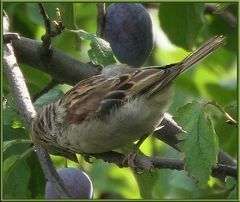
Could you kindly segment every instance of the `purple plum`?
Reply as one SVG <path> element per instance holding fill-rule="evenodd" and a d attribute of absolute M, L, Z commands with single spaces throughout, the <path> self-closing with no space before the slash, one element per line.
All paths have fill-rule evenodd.
<path fill-rule="evenodd" d="M 141 66 L 149 56 L 153 48 L 154 44 L 154 36 L 153 25 L 149 14 L 145 8 L 139 3 L 112 3 L 108 8 L 105 18 L 105 26 L 104 31 L 106 39 L 109 42 L 113 52 L 117 59 L 122 63 L 137 67 Z"/>
<path fill-rule="evenodd" d="M 63 181 L 66 187 L 75 199 L 91 199 L 93 195 L 93 186 L 91 181 L 88 175 L 84 172 L 79 169 L 75 168 L 64 168 L 56 170 Z M 48 199 L 60 199 L 59 195 L 55 189 L 53 184 L 52 183 L 48 181 L 46 184 L 45 191 L 45 198 Z"/>

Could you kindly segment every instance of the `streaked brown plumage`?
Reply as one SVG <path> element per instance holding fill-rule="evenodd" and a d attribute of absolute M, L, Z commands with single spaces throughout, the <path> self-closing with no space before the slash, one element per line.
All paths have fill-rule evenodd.
<path fill-rule="evenodd" d="M 166 110 L 170 102 L 172 96 L 171 85 L 171 81 L 184 72 L 201 59 L 205 57 L 224 44 L 224 37 L 218 36 L 211 39 L 181 62 L 161 67 L 150 67 L 139 69 L 127 67 L 126 65 L 114 65 L 104 68 L 102 74 L 90 78 L 82 81 L 77 84 L 58 101 L 42 108 L 35 117 L 32 124 L 32 130 L 37 141 L 50 153 L 65 156 L 75 161 L 75 153 L 100 153 L 123 147 L 142 137 L 143 135 L 151 133 L 160 122 L 163 114 Z"/>

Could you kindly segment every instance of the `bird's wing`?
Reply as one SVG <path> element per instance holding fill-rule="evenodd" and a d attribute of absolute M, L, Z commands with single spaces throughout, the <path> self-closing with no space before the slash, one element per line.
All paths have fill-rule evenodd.
<path fill-rule="evenodd" d="M 66 111 L 66 120 L 71 123 L 77 123 L 82 121 L 88 118 L 99 116 L 103 117 L 109 113 L 113 107 L 117 108 L 122 106 L 126 101 L 135 97 L 139 95 L 155 83 L 164 78 L 166 70 L 152 69 L 132 69 L 132 70 L 117 76 L 110 78 L 106 78 L 102 75 L 98 75 L 82 81 L 77 84 L 69 91 L 65 94 L 60 103 L 60 104 L 64 104 Z"/>
<path fill-rule="evenodd" d="M 66 107 L 66 117 L 69 122 L 74 123 L 80 122 L 86 118 L 100 115 L 100 116 L 108 114 L 113 107 L 120 107 L 129 99 L 133 98 L 136 96 L 143 95 L 150 97 L 153 95 L 159 94 L 164 87 L 168 86 L 171 81 L 202 59 L 209 55 L 224 44 L 225 40 L 224 36 L 215 36 L 200 47 L 187 57 L 181 62 L 163 67 L 157 68 L 147 68 L 143 69 L 127 68 L 126 71 L 122 71 L 119 75 L 107 78 L 103 75 L 95 76 L 80 82 L 64 95 L 63 102 Z"/>

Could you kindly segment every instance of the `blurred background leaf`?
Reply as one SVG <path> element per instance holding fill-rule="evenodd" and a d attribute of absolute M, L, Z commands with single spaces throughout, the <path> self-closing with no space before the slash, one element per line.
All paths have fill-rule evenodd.
<path fill-rule="evenodd" d="M 198 36 L 203 28 L 204 22 L 203 12 L 204 10 L 204 3 L 165 3 L 160 5 L 159 10 L 159 16 L 160 24 L 163 30 L 174 44 L 184 48 L 189 51 L 191 51 L 193 47 Z"/>

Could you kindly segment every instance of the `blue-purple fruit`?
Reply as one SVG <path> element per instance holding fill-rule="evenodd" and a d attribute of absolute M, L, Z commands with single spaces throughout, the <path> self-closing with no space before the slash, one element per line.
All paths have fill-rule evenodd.
<path fill-rule="evenodd" d="M 92 183 L 88 175 L 79 169 L 75 168 L 61 168 L 63 169 L 58 169 L 57 171 L 60 177 L 63 181 L 65 185 L 68 190 L 72 195 L 73 198 L 78 199 L 91 199 L 93 195 L 93 188 Z M 55 189 L 53 184 L 52 183 L 48 181 L 45 188 L 45 198 L 48 199 L 60 199 L 59 195 Z"/>
<path fill-rule="evenodd" d="M 109 42 L 114 54 L 119 61 L 126 64 L 138 67 L 142 65 L 150 54 L 153 48 L 154 40 L 154 36 L 153 25 L 149 14 L 145 8 L 139 3 L 112 3 L 108 8 L 105 18 L 105 27 L 104 31 L 106 39 Z"/>

